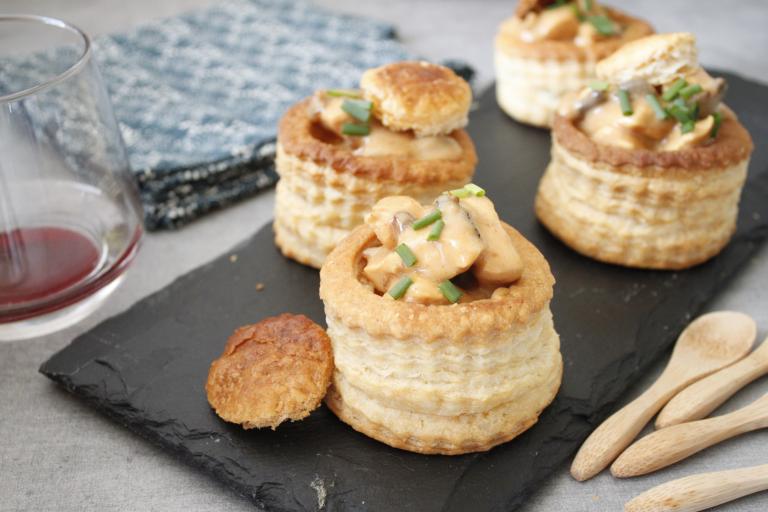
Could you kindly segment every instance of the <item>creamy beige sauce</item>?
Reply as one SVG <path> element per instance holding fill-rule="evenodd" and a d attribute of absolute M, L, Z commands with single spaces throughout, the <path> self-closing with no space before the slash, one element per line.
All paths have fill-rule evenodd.
<path fill-rule="evenodd" d="M 560 7 L 546 8 L 537 12 L 529 12 L 522 18 L 516 18 L 510 23 L 505 25 L 504 30 L 524 42 L 531 43 L 547 40 L 552 41 L 572 41 L 578 46 L 590 46 L 611 36 L 601 35 L 589 21 L 579 19 L 573 5 L 564 5 Z M 591 15 L 600 15 L 607 16 L 607 12 L 595 2 L 592 2 Z"/>
<path fill-rule="evenodd" d="M 329 96 L 321 91 L 314 96 L 311 108 L 313 113 L 323 127 L 333 133 L 341 143 L 348 145 L 355 155 L 373 157 L 382 156 L 406 158 L 420 160 L 455 159 L 460 157 L 463 151 L 461 146 L 453 137 L 445 135 L 441 136 L 417 137 L 411 132 L 398 132 L 387 129 L 376 120 L 372 119 L 369 136 L 346 136 L 342 134 L 342 127 L 345 123 L 358 122 L 342 110 L 342 104 L 346 98 Z M 330 138 L 326 136 L 322 139 L 327 142 Z"/>
<path fill-rule="evenodd" d="M 388 129 L 375 122 L 371 128 L 370 135 L 362 137 L 362 145 L 356 150 L 356 154 L 364 156 L 392 156 L 422 160 L 453 159 L 459 157 L 463 151 L 460 145 L 454 138 L 447 136 L 416 137 L 410 132 L 396 132 Z"/>
<path fill-rule="evenodd" d="M 404 275 L 414 280 L 402 300 L 427 304 L 449 304 L 437 285 L 444 281 L 453 279 L 469 271 L 473 274 L 472 289 L 464 289 L 463 301 L 489 297 L 498 286 L 510 284 L 518 279 L 522 272 L 522 262 L 509 236 L 501 224 L 492 202 L 485 197 L 470 197 L 459 199 L 443 193 L 433 205 L 426 208 L 410 197 L 398 196 L 386 198 L 376 204 L 366 221 L 373 229 L 381 245 L 364 250 L 365 264 L 362 275 L 384 296 Z M 413 222 L 436 209 L 440 210 L 444 227 L 437 241 L 429 241 L 428 236 L 434 224 L 418 230 L 413 228 Z M 394 248 L 405 243 L 416 258 L 416 263 L 408 268 Z"/>
<path fill-rule="evenodd" d="M 622 113 L 619 100 L 614 93 L 606 93 L 605 100 L 597 103 L 582 113 L 576 113 L 576 106 L 569 112 L 566 107 L 565 114 L 577 119 L 577 127 L 596 142 L 628 149 L 646 149 L 660 151 L 674 151 L 703 144 L 709 140 L 714 121 L 710 115 L 697 120 L 692 131 L 682 134 L 681 124 L 671 116 L 666 119 L 658 119 L 653 109 L 645 98 L 645 91 L 630 92 L 633 113 L 627 116 Z M 702 70 L 686 78 L 689 84 L 698 83 L 703 89 L 702 98 L 712 97 L 721 85 Z M 577 105 L 580 97 L 573 97 L 564 104 Z M 588 90 L 580 93 L 582 99 L 592 93 Z"/>

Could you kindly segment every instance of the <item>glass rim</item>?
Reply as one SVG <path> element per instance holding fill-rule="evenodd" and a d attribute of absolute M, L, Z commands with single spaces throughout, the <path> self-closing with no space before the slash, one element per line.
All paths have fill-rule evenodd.
<path fill-rule="evenodd" d="M 68 31 L 80 37 L 84 44 L 84 48 L 81 54 L 75 62 L 62 72 L 40 83 L 13 93 L 4 95 L 0 95 L 0 103 L 8 103 L 32 95 L 49 88 L 64 81 L 79 72 L 87 63 L 90 59 L 92 52 L 92 45 L 90 37 L 82 30 L 73 24 L 57 18 L 41 15 L 19 14 L 0 14 L 0 24 L 7 22 L 27 22 L 36 23 Z"/>

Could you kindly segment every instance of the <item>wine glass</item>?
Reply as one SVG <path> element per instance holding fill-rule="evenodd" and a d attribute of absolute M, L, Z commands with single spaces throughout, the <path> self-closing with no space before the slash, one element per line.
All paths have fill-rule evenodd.
<path fill-rule="evenodd" d="M 95 309 L 118 284 L 123 273 L 135 254 L 142 235 L 139 202 L 122 139 L 103 83 L 93 58 L 90 37 L 71 24 L 49 17 L 24 15 L 0 15 L 0 339 L 19 339 L 43 334 L 77 321 Z"/>

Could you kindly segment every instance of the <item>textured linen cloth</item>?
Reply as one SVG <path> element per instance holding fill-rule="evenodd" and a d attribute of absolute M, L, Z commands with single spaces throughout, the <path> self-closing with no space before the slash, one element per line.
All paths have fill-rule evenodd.
<path fill-rule="evenodd" d="M 227 0 L 213 7 L 142 26 L 126 34 L 105 36 L 95 41 L 95 55 L 110 95 L 138 182 L 149 229 L 179 226 L 206 212 L 270 186 L 277 180 L 273 167 L 274 139 L 278 120 L 288 106 L 317 89 L 327 87 L 354 87 L 364 70 L 387 62 L 411 57 L 395 39 L 392 26 L 361 18 L 333 13 L 302 0 Z"/>

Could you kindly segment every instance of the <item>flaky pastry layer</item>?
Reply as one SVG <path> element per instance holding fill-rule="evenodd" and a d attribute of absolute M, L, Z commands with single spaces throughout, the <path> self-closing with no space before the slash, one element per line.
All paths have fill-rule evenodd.
<path fill-rule="evenodd" d="M 484 451 L 515 438 L 536 423 L 541 412 L 557 394 L 562 378 L 562 361 L 559 351 L 559 339 L 551 324 L 551 320 L 539 336 L 534 358 L 538 358 L 540 365 L 525 367 L 531 374 L 518 382 L 528 390 L 481 412 L 450 415 L 422 413 L 396 407 L 391 401 L 384 401 L 361 390 L 341 371 L 334 372 L 333 383 L 325 399 L 327 405 L 343 421 L 362 433 L 396 448 L 427 454 L 456 455 L 469 452 Z M 390 366 L 397 363 L 399 358 L 391 357 Z M 465 385 L 473 386 L 471 378 Z M 550 318 L 549 311 L 545 314 Z"/>
<path fill-rule="evenodd" d="M 664 269 L 682 269 L 704 262 L 720 252 L 735 231 L 740 195 L 746 177 L 750 147 L 734 145 L 744 130 L 729 112 L 717 140 L 712 145 L 673 152 L 634 150 L 598 145 L 588 139 L 593 151 L 583 152 L 581 136 L 587 138 L 568 121 L 558 117 L 553 132 L 552 159 L 540 183 L 535 205 L 537 217 L 552 233 L 578 252 L 601 261 L 632 267 Z"/>
<path fill-rule="evenodd" d="M 499 331 L 484 340 L 477 339 L 470 343 L 457 343 L 445 340 L 423 343 L 419 338 L 405 339 L 383 336 L 373 336 L 361 329 L 348 328 L 341 319 L 329 316 L 327 333 L 332 340 L 335 366 L 348 382 L 369 398 L 384 406 L 410 412 L 443 416 L 453 416 L 486 412 L 506 402 L 523 399 L 526 395 L 539 393 L 542 383 L 551 379 L 550 374 L 560 365 L 559 342 L 554 330 L 551 312 L 547 308 L 531 319 L 529 325 Z"/>
<path fill-rule="evenodd" d="M 523 274 L 519 281 L 497 293 L 497 297 L 450 305 L 424 305 L 399 301 L 378 295 L 359 278 L 362 250 L 374 243 L 375 236 L 369 226 L 364 225 L 357 228 L 334 249 L 321 270 L 320 295 L 324 302 L 329 336 L 332 341 L 337 369 L 326 402 L 339 417 L 357 430 L 392 446 L 422 453 L 454 454 L 485 450 L 513 438 L 536 422 L 541 411 L 555 396 L 562 377 L 562 361 L 549 307 L 554 279 L 545 260 L 535 247 L 511 227 L 505 226 L 523 262 Z"/>

